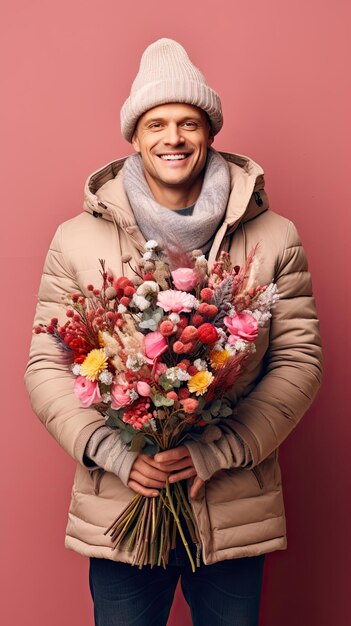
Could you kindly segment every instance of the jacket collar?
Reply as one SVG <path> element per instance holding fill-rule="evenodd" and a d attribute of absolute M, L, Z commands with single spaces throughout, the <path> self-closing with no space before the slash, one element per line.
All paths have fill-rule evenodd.
<path fill-rule="evenodd" d="M 231 153 L 219 152 L 229 163 L 231 179 L 231 190 L 224 220 L 216 236 L 217 241 L 213 251 L 215 255 L 224 236 L 233 233 L 239 225 L 252 219 L 269 208 L 268 198 L 264 188 L 264 171 L 257 163 L 247 156 Z M 138 248 L 143 249 L 144 239 L 137 225 L 123 185 L 123 165 L 127 156 L 108 163 L 94 172 L 87 178 L 84 188 L 84 200 L 83 209 L 97 217 L 112 221 L 125 230 L 133 239 Z"/>

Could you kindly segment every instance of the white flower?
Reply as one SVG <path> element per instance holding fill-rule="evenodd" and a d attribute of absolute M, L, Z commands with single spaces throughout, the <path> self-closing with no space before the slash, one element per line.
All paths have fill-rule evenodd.
<path fill-rule="evenodd" d="M 132 402 L 133 402 L 138 399 L 139 395 L 138 394 L 134 389 L 130 389 L 129 392 L 128 392 Z"/>
<path fill-rule="evenodd" d="M 178 370 L 177 373 L 177 379 L 180 381 L 185 381 L 190 380 L 191 376 L 184 370 L 181 368 L 175 368 Z"/>
<path fill-rule="evenodd" d="M 145 356 L 139 352 L 133 355 L 129 355 L 127 359 L 126 364 L 127 369 L 129 369 L 133 371 L 137 371 L 147 362 Z"/>
<path fill-rule="evenodd" d="M 145 297 L 149 295 L 153 296 L 159 292 L 159 285 L 154 281 L 145 281 L 137 288 L 136 293 L 139 296 Z"/>
<path fill-rule="evenodd" d="M 143 256 L 144 261 L 152 261 L 156 259 L 156 257 L 155 253 L 151 250 L 144 253 Z"/>
<path fill-rule="evenodd" d="M 279 295 L 277 291 L 277 286 L 274 282 L 270 283 L 265 291 L 261 293 L 256 302 L 256 308 L 263 312 L 268 312 L 271 307 L 279 300 Z"/>
<path fill-rule="evenodd" d="M 119 304 L 118 307 L 118 313 L 124 314 L 127 310 L 127 306 L 126 308 L 123 304 Z"/>
<path fill-rule="evenodd" d="M 226 311 L 226 315 L 230 317 L 234 317 L 236 315 L 236 311 L 233 305 L 232 305 L 228 303 L 228 307 Z"/>
<path fill-rule="evenodd" d="M 157 432 L 157 426 L 155 418 L 151 418 L 148 422 L 148 425 L 150 425 L 153 431 L 156 432 Z"/>
<path fill-rule="evenodd" d="M 198 370 L 199 371 L 207 370 L 207 364 L 205 360 L 200 359 L 196 359 L 193 364 Z"/>
<path fill-rule="evenodd" d="M 108 392 L 107 392 L 101 395 L 103 396 L 101 396 L 103 403 L 109 404 L 107 403 L 111 402 L 112 398 L 111 394 Z"/>
<path fill-rule="evenodd" d="M 81 369 L 81 365 L 77 363 L 75 363 L 72 367 L 72 371 L 73 375 L 78 376 L 80 375 Z"/>
<path fill-rule="evenodd" d="M 254 343 L 252 342 L 247 342 L 241 339 L 239 339 L 234 343 L 234 347 L 237 352 L 253 353 L 256 351 L 256 347 Z"/>
<path fill-rule="evenodd" d="M 228 352 L 230 356 L 234 356 L 237 352 L 237 349 L 236 351 L 235 347 L 228 343 L 226 343 L 224 347 L 227 352 Z"/>
<path fill-rule="evenodd" d="M 170 321 L 174 324 L 178 324 L 180 320 L 180 316 L 176 313 L 173 312 L 168 316 Z"/>
<path fill-rule="evenodd" d="M 176 367 L 172 367 L 167 369 L 164 375 L 169 381 L 174 382 L 178 380 L 179 381 L 186 381 L 190 379 L 191 377 L 186 371 L 181 368 Z"/>
<path fill-rule="evenodd" d="M 221 346 L 225 343 L 227 339 L 227 335 L 225 331 L 220 327 L 215 327 L 217 331 L 219 337 L 214 347 L 216 348 L 214 349 L 218 349 L 217 346 Z"/>
<path fill-rule="evenodd" d="M 106 385 L 108 385 L 112 384 L 113 377 L 112 373 L 107 370 L 104 370 L 104 371 L 100 373 L 99 378 L 100 382 Z"/>
<path fill-rule="evenodd" d="M 262 327 L 265 323 L 267 321 L 273 316 L 270 312 L 263 312 L 259 310 L 256 310 L 250 313 L 257 321 L 259 327 Z"/>
<path fill-rule="evenodd" d="M 158 247 L 158 245 L 157 241 L 153 240 L 148 240 L 145 244 L 145 249 L 150 250 L 154 249 Z"/>
<path fill-rule="evenodd" d="M 143 311 L 150 307 L 151 303 L 150 301 L 145 298 L 134 293 L 133 296 L 132 301 L 134 305 L 142 311 Z"/>

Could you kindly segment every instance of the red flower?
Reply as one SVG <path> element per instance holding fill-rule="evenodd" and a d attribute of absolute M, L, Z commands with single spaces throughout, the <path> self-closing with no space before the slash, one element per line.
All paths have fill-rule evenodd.
<path fill-rule="evenodd" d="M 207 287 L 205 288 L 203 288 L 200 293 L 200 297 L 205 301 L 210 301 L 212 298 L 214 293 L 212 289 Z"/>
<path fill-rule="evenodd" d="M 198 313 L 196 313 L 192 316 L 191 321 L 191 323 L 195 326 L 200 326 L 204 321 L 204 320 L 203 316 Z"/>
<path fill-rule="evenodd" d="M 209 323 L 205 323 L 198 327 L 198 338 L 200 342 L 206 345 L 210 345 L 214 343 L 218 340 L 218 333 L 214 326 Z"/>

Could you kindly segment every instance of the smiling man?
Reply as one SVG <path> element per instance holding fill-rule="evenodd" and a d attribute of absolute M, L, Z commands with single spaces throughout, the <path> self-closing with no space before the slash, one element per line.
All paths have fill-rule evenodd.
<path fill-rule="evenodd" d="M 147 239 L 155 239 L 173 251 L 201 249 L 212 265 L 222 249 L 229 252 L 233 265 L 243 265 L 249 251 L 258 245 L 257 284 L 277 283 L 280 298 L 263 330 L 244 376 L 228 395 L 233 407 L 233 415 L 205 431 L 203 438 L 153 456 L 130 451 L 117 432 L 107 427 L 101 415 L 91 408 L 81 408 L 73 390 L 73 379 L 55 343 L 45 334 L 34 335 L 25 379 L 34 410 L 56 440 L 77 463 L 64 545 L 90 558 L 90 588 L 94 604 L 95 623 L 99 626 L 165 626 L 179 577 L 195 626 L 252 626 L 257 625 L 265 554 L 287 548 L 284 506 L 278 460 L 278 447 L 295 427 L 313 401 L 320 384 L 322 363 L 319 328 L 305 253 L 293 222 L 269 210 L 262 168 L 249 158 L 238 154 L 218 152 L 211 146 L 223 123 L 220 96 L 210 88 L 181 45 L 170 39 L 159 39 L 145 50 L 129 96 L 121 109 L 121 128 L 124 138 L 133 145 L 134 153 L 104 166 L 89 176 L 85 185 L 84 212 L 59 226 L 47 256 L 39 296 L 35 324 L 46 323 L 51 316 L 66 321 L 61 295 L 78 291 L 87 294 L 87 283 L 99 284 L 98 259 L 103 258 L 116 275 L 134 277 L 123 257 L 132 257 L 131 266 L 139 261 Z M 124 548 L 111 550 L 110 538 L 103 533 L 136 492 L 152 498 L 169 482 L 185 480 L 200 539 L 193 548 L 201 564 L 192 574 L 181 540 L 172 551 L 167 568 L 131 567 L 133 555 Z"/>

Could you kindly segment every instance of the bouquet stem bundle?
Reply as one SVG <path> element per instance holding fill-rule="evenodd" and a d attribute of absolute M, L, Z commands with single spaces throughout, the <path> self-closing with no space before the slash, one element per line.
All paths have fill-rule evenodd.
<path fill-rule="evenodd" d="M 110 534 L 114 549 L 122 545 L 122 541 L 126 546 L 128 552 L 134 551 L 133 565 L 137 565 L 140 569 L 146 564 L 166 567 L 170 550 L 175 548 L 177 533 L 178 531 L 188 556 L 193 573 L 196 567 L 192 553 L 181 523 L 181 516 L 187 527 L 189 536 L 194 544 L 198 545 L 197 531 L 192 511 L 180 483 L 171 484 L 167 481 L 166 488 L 161 491 L 159 496 L 151 498 L 136 494 L 130 503 L 114 521 L 104 534 Z M 199 565 L 198 558 L 196 564 Z"/>

